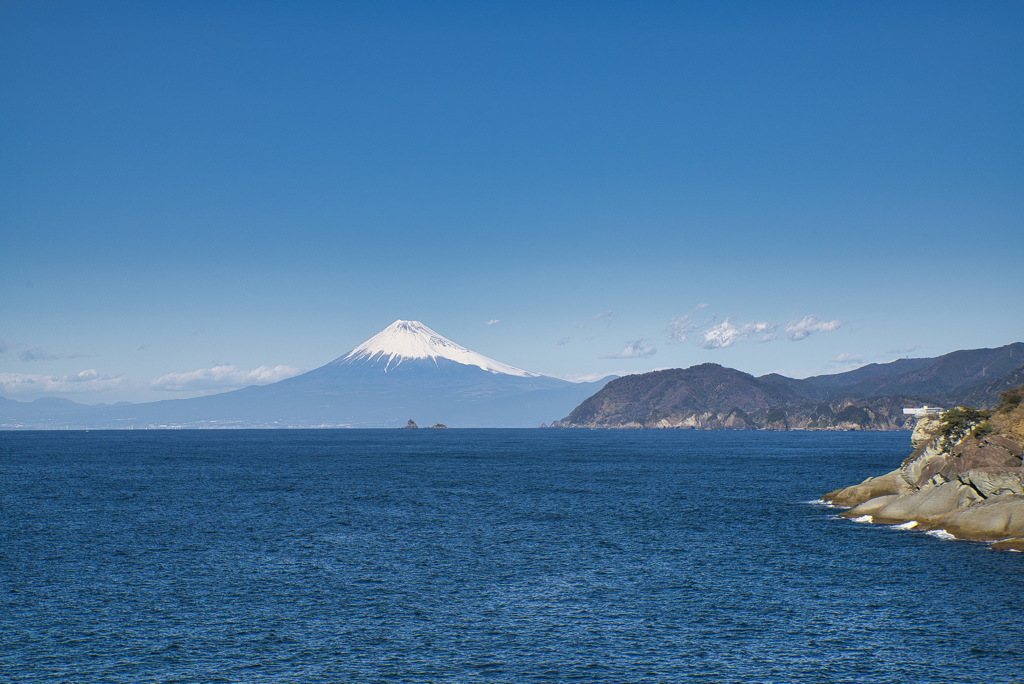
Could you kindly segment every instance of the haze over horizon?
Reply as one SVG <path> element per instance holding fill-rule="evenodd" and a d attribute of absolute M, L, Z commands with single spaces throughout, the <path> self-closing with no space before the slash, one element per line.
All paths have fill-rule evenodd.
<path fill-rule="evenodd" d="M 0 7 L 0 122 L 3 258 L 0 274 L 0 397 L 23 400 L 52 395 L 89 403 L 190 397 L 273 381 L 335 360 L 398 319 L 417 320 L 474 352 L 528 371 L 576 380 L 712 362 L 751 373 L 805 377 L 908 356 L 922 357 L 1024 341 L 1024 128 L 1019 124 L 1024 97 L 1024 5 L 1017 3 L 604 3 L 126 3 L 85 4 L 10 2 Z"/>

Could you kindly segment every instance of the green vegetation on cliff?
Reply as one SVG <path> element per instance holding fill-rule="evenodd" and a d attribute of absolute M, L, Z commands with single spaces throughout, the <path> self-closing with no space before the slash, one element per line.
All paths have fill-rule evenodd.
<path fill-rule="evenodd" d="M 969 434 L 978 437 L 991 433 L 991 428 L 984 423 L 991 416 L 991 411 L 982 410 L 972 407 L 959 406 L 949 410 L 942 414 L 941 421 L 941 447 L 947 450 Z M 983 427 L 985 428 L 982 435 L 978 433 Z"/>

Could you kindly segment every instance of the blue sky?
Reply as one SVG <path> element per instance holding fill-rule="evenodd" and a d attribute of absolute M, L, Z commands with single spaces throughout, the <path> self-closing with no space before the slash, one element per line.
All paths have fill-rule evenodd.
<path fill-rule="evenodd" d="M 776 372 L 803 377 L 906 356 L 927 356 L 1024 340 L 1024 40 L 1024 4 L 1017 2 L 491 2 L 123 2 L 24 2 L 0 3 L 0 188 L 0 396 L 24 400 L 52 394 L 88 403 L 182 397 L 266 381 L 327 363 L 399 318 L 418 320 L 473 350 L 526 369 L 574 379 L 714 362 L 757 374 Z"/>

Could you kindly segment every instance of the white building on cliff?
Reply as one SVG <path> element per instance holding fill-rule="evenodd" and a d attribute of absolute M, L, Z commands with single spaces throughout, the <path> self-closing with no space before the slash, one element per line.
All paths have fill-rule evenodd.
<path fill-rule="evenodd" d="M 938 415 L 945 411 L 940 407 L 932 407 L 925 405 L 918 408 L 903 408 L 903 414 L 915 416 L 917 418 L 930 415 Z"/>

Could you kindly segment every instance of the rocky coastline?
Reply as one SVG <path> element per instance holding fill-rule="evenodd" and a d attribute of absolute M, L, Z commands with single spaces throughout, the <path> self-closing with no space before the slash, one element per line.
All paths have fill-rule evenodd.
<path fill-rule="evenodd" d="M 822 499 L 827 503 L 847 509 L 841 516 L 860 521 L 890 525 L 902 525 L 915 530 L 938 531 L 957 539 L 988 543 L 994 549 L 1024 551 L 1024 406 L 1024 386 L 1003 393 L 1001 405 L 992 412 L 959 407 L 938 415 L 919 415 L 912 436 L 913 453 L 895 470 L 828 493 Z"/>
<path fill-rule="evenodd" d="M 610 381 L 551 427 L 587 428 L 735 430 L 911 430 L 914 420 L 903 412 L 904 407 L 926 404 L 934 406 L 976 405 L 990 407 L 997 403 L 1000 393 L 1024 384 L 1024 343 L 1015 343 L 994 349 L 962 350 L 934 358 L 902 359 L 885 364 L 869 364 L 855 370 L 800 379 L 791 378 L 775 373 L 758 376 L 712 363 L 624 376 Z"/>

